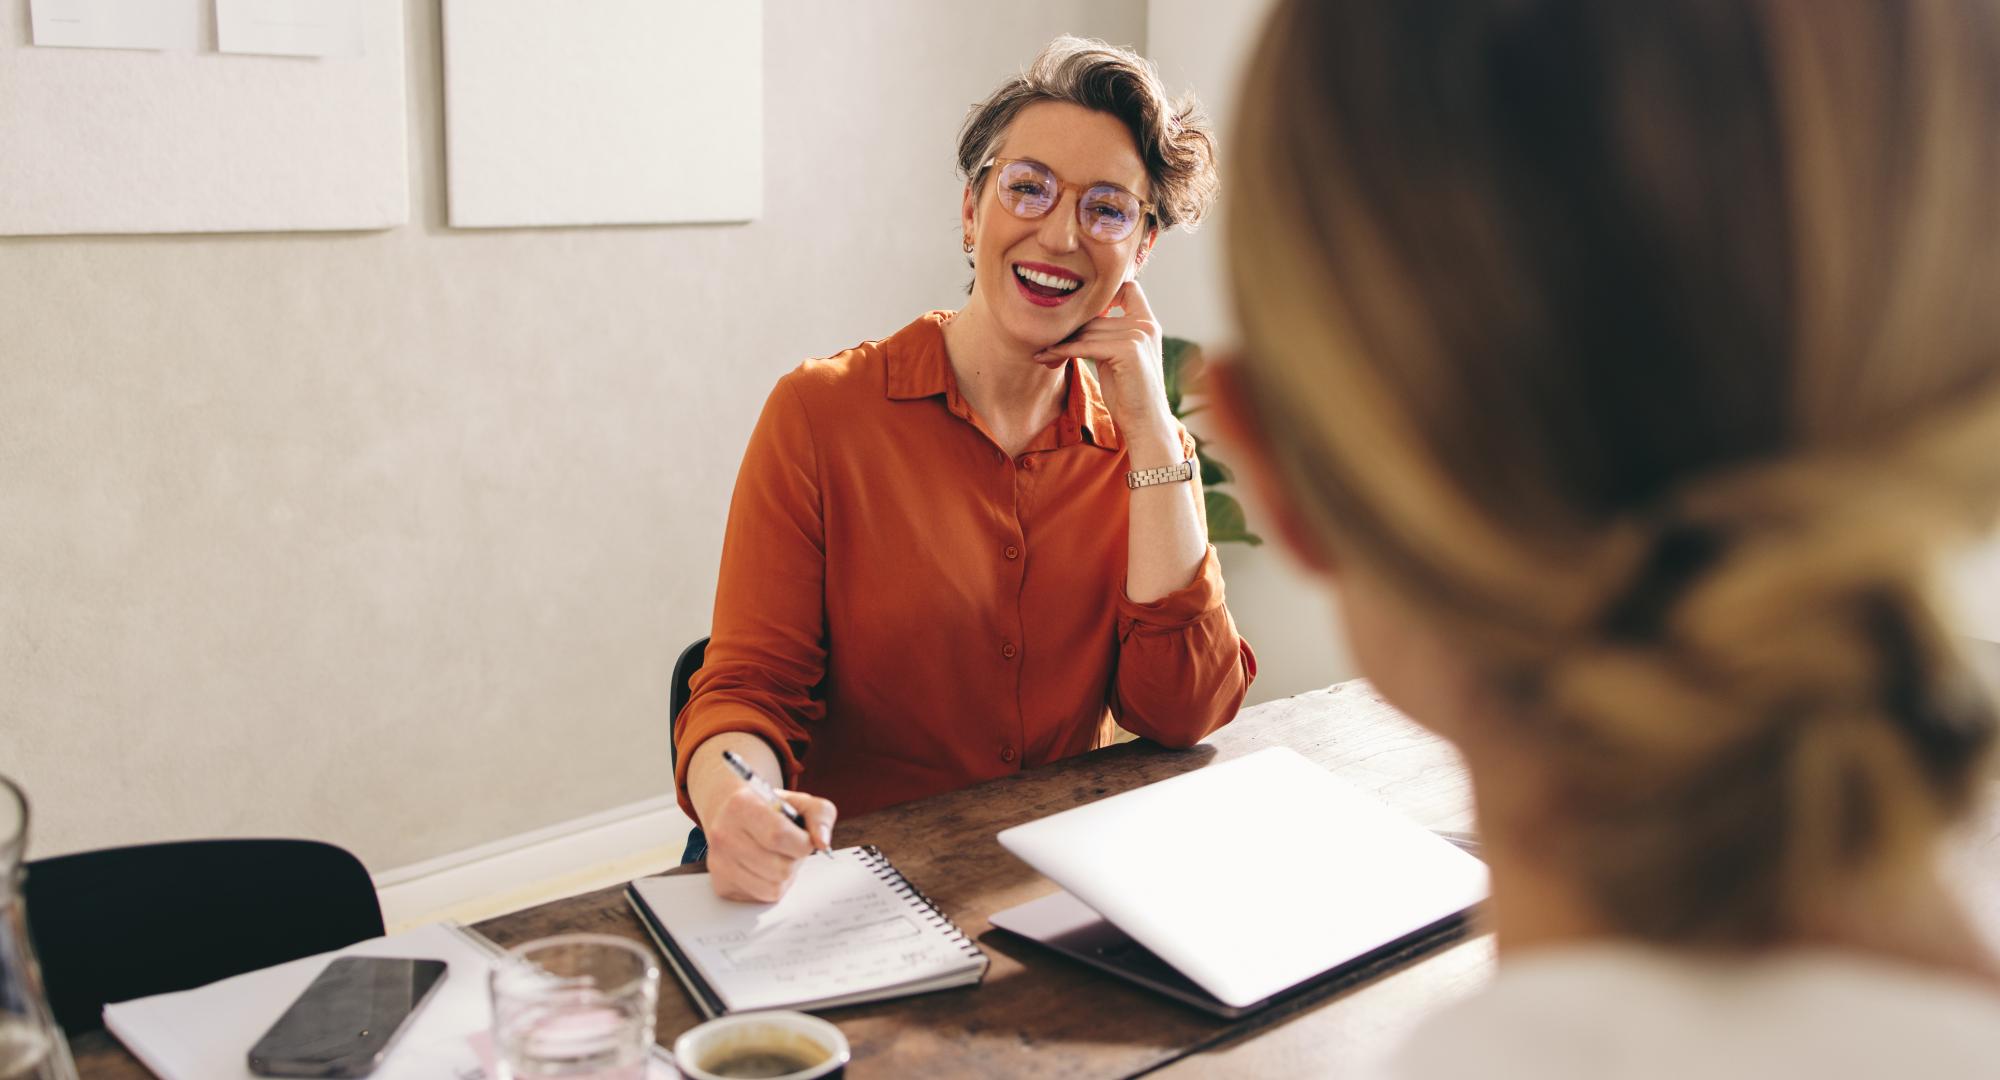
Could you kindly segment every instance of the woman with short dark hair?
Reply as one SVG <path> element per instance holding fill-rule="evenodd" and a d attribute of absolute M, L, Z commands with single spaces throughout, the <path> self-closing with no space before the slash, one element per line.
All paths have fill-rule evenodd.
<path fill-rule="evenodd" d="M 1160 328 L 1135 278 L 1162 230 L 1198 221 L 1215 187 L 1210 139 L 1191 102 L 1171 102 L 1148 62 L 1125 50 L 1063 37 L 971 114 L 961 137 L 963 241 L 975 278 L 962 310 L 927 314 L 888 338 L 802 365 L 778 383 L 749 442 L 731 506 L 709 647 L 676 730 L 681 805 L 701 824 L 716 892 L 734 899 L 775 901 L 813 844 L 826 844 L 836 805 L 850 814 L 933 794 L 1108 744 L 1119 726 L 1168 745 L 1189 746 L 1233 717 L 1255 669 L 1230 617 L 1206 528 L 1193 442 L 1171 414 L 1164 391 Z M 768 808 L 721 756 L 730 749 L 806 815 L 810 837 Z"/>

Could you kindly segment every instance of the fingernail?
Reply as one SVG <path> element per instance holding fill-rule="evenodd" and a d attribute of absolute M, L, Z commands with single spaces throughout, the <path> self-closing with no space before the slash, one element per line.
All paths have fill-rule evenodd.
<path fill-rule="evenodd" d="M 830 848 L 831 847 L 830 826 L 822 825 L 819 831 L 820 838 L 823 845 Z"/>

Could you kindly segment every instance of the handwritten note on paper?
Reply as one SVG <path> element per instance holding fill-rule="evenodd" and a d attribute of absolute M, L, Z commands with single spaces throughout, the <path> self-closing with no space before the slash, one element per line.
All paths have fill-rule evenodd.
<path fill-rule="evenodd" d="M 717 899 L 705 879 L 694 876 L 646 879 L 638 883 L 649 905 L 668 926 L 688 956 L 734 1010 L 781 1007 L 926 981 L 965 968 L 967 961 L 961 941 L 943 928 L 931 910 L 882 877 L 862 848 L 837 850 L 833 861 L 815 856 L 804 861 L 792 887 L 778 904 L 741 904 Z"/>
<path fill-rule="evenodd" d="M 199 4 L 194 0 L 31 0 L 32 41 L 35 46 L 161 50 L 194 50 L 199 45 Z"/>
<path fill-rule="evenodd" d="M 363 54 L 362 8 L 358 0 L 216 0 L 218 48 L 221 52 L 320 57 L 355 57 Z"/>

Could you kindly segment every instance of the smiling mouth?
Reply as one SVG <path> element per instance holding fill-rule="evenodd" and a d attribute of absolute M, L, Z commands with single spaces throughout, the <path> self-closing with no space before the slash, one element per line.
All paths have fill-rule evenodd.
<path fill-rule="evenodd" d="M 1030 269 L 1017 264 L 1012 268 L 1014 274 L 1023 287 L 1036 296 L 1048 298 L 1057 298 L 1069 295 L 1081 287 L 1083 283 L 1079 278 Z"/>

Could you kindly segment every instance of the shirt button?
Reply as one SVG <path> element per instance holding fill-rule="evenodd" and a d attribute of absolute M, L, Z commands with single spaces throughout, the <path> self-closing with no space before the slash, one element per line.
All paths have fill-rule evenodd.
<path fill-rule="evenodd" d="M 1011 659 L 1017 655 L 1017 648 L 1012 642 L 1005 642 L 1001 648 L 1001 653 L 1004 658 Z"/>
<path fill-rule="evenodd" d="M 1001 748 L 1000 757 L 1003 762 L 1012 763 L 1016 757 L 1016 752 L 1011 746 Z"/>
<path fill-rule="evenodd" d="M 1027 455 L 1022 455 L 1017 461 L 1017 465 L 1024 470 L 1031 470 L 1033 463 L 1032 457 Z"/>
<path fill-rule="evenodd" d="M 1003 553 L 1006 559 L 1011 560 L 1018 559 L 1020 552 L 1017 546 L 1009 545 L 1004 548 Z"/>

